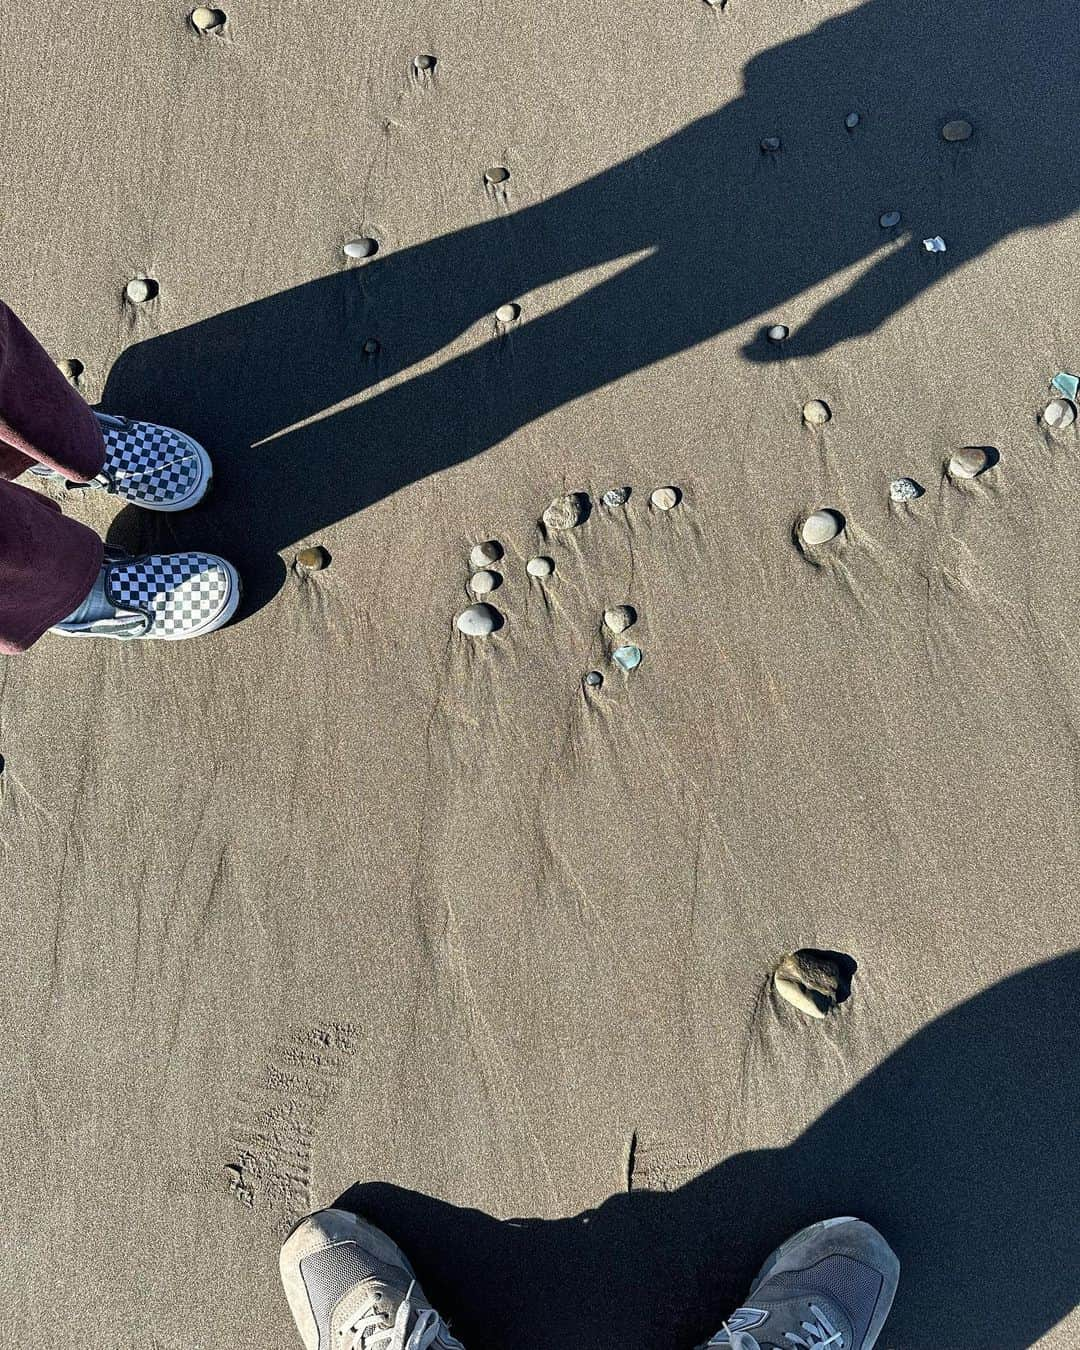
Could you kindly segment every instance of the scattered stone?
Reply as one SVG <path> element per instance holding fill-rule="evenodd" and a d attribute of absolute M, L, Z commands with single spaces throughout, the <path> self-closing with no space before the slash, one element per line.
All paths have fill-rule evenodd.
<path fill-rule="evenodd" d="M 510 176 L 510 171 L 504 166 L 495 166 L 485 171 L 484 177 L 486 182 L 490 185 L 498 185 L 506 182 Z"/>
<path fill-rule="evenodd" d="M 301 550 L 296 556 L 296 563 L 299 568 L 310 571 L 322 570 L 329 566 L 331 559 L 329 551 L 323 547 L 316 545 Z"/>
<path fill-rule="evenodd" d="M 148 277 L 137 276 L 129 280 L 125 288 L 125 294 L 128 301 L 133 304 L 142 304 L 156 297 L 160 293 L 157 281 Z"/>
<path fill-rule="evenodd" d="M 890 496 L 893 502 L 901 503 L 914 500 L 923 495 L 924 490 L 915 480 L 908 478 L 899 478 L 890 482 Z"/>
<path fill-rule="evenodd" d="M 1080 385 L 1080 378 L 1067 372 L 1060 372 L 1052 378 L 1051 386 L 1067 398 L 1075 402 Z"/>
<path fill-rule="evenodd" d="M 808 546 L 815 547 L 825 544 L 837 537 L 845 527 L 845 519 L 840 512 L 831 508 L 823 508 L 814 512 L 803 521 L 800 532 L 803 543 Z"/>
<path fill-rule="evenodd" d="M 677 506 L 681 499 L 681 493 L 678 488 L 670 486 L 656 488 L 651 495 L 650 500 L 653 507 L 662 511 L 668 511 Z"/>
<path fill-rule="evenodd" d="M 773 153 L 778 152 L 781 148 L 781 141 L 779 137 L 771 136 L 762 139 L 760 143 L 762 151 L 768 153 Z"/>
<path fill-rule="evenodd" d="M 226 24 L 226 15 L 224 11 L 215 8 L 197 7 L 191 12 L 190 19 L 193 26 L 200 32 L 210 32 L 220 30 Z"/>
<path fill-rule="evenodd" d="M 948 471 L 952 477 L 959 479 L 973 479 L 990 467 L 992 460 L 985 447 L 964 447 L 952 455 L 948 463 Z"/>
<path fill-rule="evenodd" d="M 587 520 L 589 512 L 589 500 L 584 492 L 572 492 L 554 499 L 544 511 L 542 516 L 543 524 L 548 531 L 573 529 Z"/>
<path fill-rule="evenodd" d="M 887 229 L 894 228 L 900 224 L 901 218 L 901 212 L 897 210 L 891 210 L 883 213 L 879 218 L 879 223 L 882 229 Z"/>
<path fill-rule="evenodd" d="M 605 625 L 611 632 L 618 634 L 622 633 L 636 622 L 638 616 L 634 607 L 626 604 L 612 607 L 604 611 L 603 620 Z"/>
<path fill-rule="evenodd" d="M 827 423 L 831 418 L 831 410 L 823 400 L 815 399 L 808 402 L 803 406 L 802 415 L 804 422 L 811 426 L 821 426 Z"/>
<path fill-rule="evenodd" d="M 497 562 L 503 555 L 502 545 L 497 540 L 488 540 L 476 544 L 472 549 L 469 556 L 470 566 L 475 570 L 484 568 L 493 563 Z"/>
<path fill-rule="evenodd" d="M 845 126 L 848 130 L 852 130 L 860 123 L 860 113 L 853 111 L 848 113 L 845 119 Z"/>
<path fill-rule="evenodd" d="M 947 142 L 961 142 L 970 139 L 973 133 L 973 126 L 967 119 L 955 119 L 947 122 L 942 126 L 941 131 L 942 138 Z"/>
<path fill-rule="evenodd" d="M 824 1019 L 832 1009 L 845 1000 L 850 990 L 850 975 L 843 971 L 839 962 L 824 953 L 810 949 L 802 949 L 783 957 L 774 970 L 773 981 L 778 994 L 805 1014 L 816 1019 Z"/>
<path fill-rule="evenodd" d="M 365 354 L 371 356 L 378 354 L 380 350 L 380 344 L 376 338 L 368 338 L 363 344 L 362 349 Z"/>
<path fill-rule="evenodd" d="M 549 577 L 555 570 L 554 562 L 550 557 L 539 555 L 530 559 L 526 565 L 526 570 L 529 575 L 539 578 Z"/>
<path fill-rule="evenodd" d="M 433 72 L 437 64 L 437 59 L 434 55 L 428 54 L 420 54 L 415 57 L 413 62 L 414 68 L 417 72 Z"/>
<path fill-rule="evenodd" d="M 227 1182 L 231 1189 L 244 1185 L 244 1177 L 243 1170 L 239 1165 L 233 1164 L 225 1164 L 224 1171 Z"/>
<path fill-rule="evenodd" d="M 73 384 L 80 384 L 85 368 L 83 363 L 75 358 L 57 360 L 57 367 L 67 380 Z"/>
<path fill-rule="evenodd" d="M 787 325 L 781 324 L 776 324 L 769 327 L 767 331 L 767 336 L 770 341 L 776 343 L 780 343 L 787 339 L 790 330 Z"/>
<path fill-rule="evenodd" d="M 502 582 L 501 574 L 488 569 L 482 569 L 472 575 L 469 582 L 469 588 L 473 594 L 478 595 L 488 594 L 497 588 Z"/>
<path fill-rule="evenodd" d="M 374 238 L 367 236 L 353 238 L 344 244 L 343 251 L 349 259 L 366 259 L 374 256 L 377 252 L 379 247 L 378 243 Z"/>
<path fill-rule="evenodd" d="M 1059 398 L 1051 401 L 1043 411 L 1043 422 L 1052 429 L 1065 429 L 1073 424 L 1076 419 L 1076 406 L 1069 398 Z"/>
<path fill-rule="evenodd" d="M 584 684 L 590 687 L 596 688 L 602 685 L 603 681 L 603 676 L 600 671 L 592 670 L 587 673 L 584 677 Z"/>
<path fill-rule="evenodd" d="M 934 253 L 944 253 L 947 247 L 943 238 L 939 235 L 922 240 L 924 248 L 929 252 Z"/>
<path fill-rule="evenodd" d="M 613 508 L 625 505 L 631 494 L 631 490 L 628 486 L 624 488 L 616 488 L 610 489 L 603 493 L 602 500 L 603 504 L 609 508 Z"/>
<path fill-rule="evenodd" d="M 641 649 L 633 645 L 623 645 L 615 648 L 612 654 L 614 661 L 624 670 L 628 672 L 637 668 L 641 663 L 643 656 Z"/>
<path fill-rule="evenodd" d="M 503 324 L 508 324 L 513 322 L 520 316 L 521 310 L 521 306 L 514 302 L 509 302 L 501 306 L 496 310 L 495 317 L 497 321 Z"/>
<path fill-rule="evenodd" d="M 492 606 L 485 603 L 478 603 L 468 607 L 457 616 L 456 625 L 460 632 L 469 637 L 485 637 L 494 632 L 501 622 L 501 614 Z"/>

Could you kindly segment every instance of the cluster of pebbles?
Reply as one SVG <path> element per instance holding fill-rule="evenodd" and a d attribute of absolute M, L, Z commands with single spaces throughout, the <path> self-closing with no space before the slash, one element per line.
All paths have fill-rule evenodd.
<path fill-rule="evenodd" d="M 476 600 L 457 615 L 454 625 L 466 637 L 479 639 L 488 637 L 502 626 L 504 616 L 487 598 L 504 583 L 505 554 L 502 546 L 497 540 L 487 540 L 474 545 L 469 556 L 470 575 L 467 589 Z M 636 670 L 644 658 L 643 650 L 633 642 L 617 640 L 638 621 L 638 611 L 627 602 L 608 607 L 603 613 L 602 628 L 610 643 L 609 654 L 613 663 L 626 673 Z M 575 530 L 590 517 L 594 504 L 587 492 L 575 491 L 562 494 L 551 501 L 542 514 L 540 524 L 543 535 L 548 538 Z M 680 488 L 663 484 L 652 491 L 648 499 L 651 510 L 662 513 L 670 512 L 683 501 Z M 556 572 L 555 560 L 547 554 L 540 553 L 527 559 L 525 570 L 529 577 L 543 583 Z M 628 503 L 633 491 L 629 486 L 608 488 L 598 497 L 598 504 L 609 511 L 618 511 Z M 603 684 L 604 676 L 599 670 L 589 670 L 584 677 L 585 687 L 596 688 Z"/>

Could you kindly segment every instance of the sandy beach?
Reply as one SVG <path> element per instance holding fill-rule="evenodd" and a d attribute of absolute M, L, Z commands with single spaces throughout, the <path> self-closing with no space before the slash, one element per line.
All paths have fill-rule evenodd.
<path fill-rule="evenodd" d="M 193 643 L 42 642 L 0 666 L 0 840 L 5 868 L 0 1268 L 1 1342 L 127 1350 L 287 1350 L 298 1343 L 276 1276 L 277 1247 L 301 1214 L 344 1197 L 394 1234 L 469 1350 L 686 1350 L 716 1330 L 771 1247 L 804 1222 L 857 1213 L 890 1237 L 903 1269 L 885 1350 L 1070 1350 L 1080 1344 L 1077 1184 L 1080 801 L 1080 435 L 1050 380 L 1080 370 L 1080 173 L 1069 137 L 1080 110 L 1072 5 L 814 0 L 796 7 L 676 0 L 657 6 L 230 2 L 203 32 L 173 0 L 86 12 L 45 0 L 4 31 L 0 291 L 95 406 L 184 428 L 214 455 L 215 491 L 194 511 L 170 518 L 47 486 L 67 511 L 124 548 L 216 550 L 238 566 L 246 601 L 231 627 Z M 772 971 L 800 948 L 851 958 L 850 996 L 817 1020 L 777 996 Z M 494 607 L 497 631 L 470 637 L 455 621 L 476 602 Z M 579 493 L 579 524 L 543 524 L 546 508 Z M 603 617 L 616 605 L 634 611 L 620 634 Z M 469 589 L 479 562 L 495 588 Z"/>

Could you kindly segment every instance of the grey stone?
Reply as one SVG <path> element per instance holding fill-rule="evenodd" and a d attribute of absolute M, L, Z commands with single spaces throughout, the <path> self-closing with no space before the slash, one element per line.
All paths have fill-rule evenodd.
<path fill-rule="evenodd" d="M 526 565 L 526 570 L 529 575 L 539 578 L 549 577 L 555 570 L 554 562 L 550 557 L 539 555 L 530 559 Z"/>
<path fill-rule="evenodd" d="M 584 680 L 585 685 L 595 688 L 601 686 L 603 682 L 603 676 L 599 671 L 593 670 L 586 673 Z"/>
<path fill-rule="evenodd" d="M 821 426 L 827 423 L 831 418 L 831 411 L 827 403 L 819 399 L 807 401 L 802 410 L 802 416 L 805 423 L 812 426 Z"/>
<path fill-rule="evenodd" d="M 469 557 L 470 565 L 474 570 L 484 568 L 493 563 L 497 562 L 503 555 L 502 545 L 497 540 L 488 540 L 476 544 L 472 549 Z"/>
<path fill-rule="evenodd" d="M 681 500 L 681 491 L 677 488 L 670 485 L 656 488 L 651 495 L 650 500 L 653 507 L 662 511 L 672 510 Z"/>
<path fill-rule="evenodd" d="M 973 135 L 973 126 L 967 119 L 955 119 L 947 122 L 941 127 L 941 135 L 946 142 L 960 142 L 968 140 Z"/>
<path fill-rule="evenodd" d="M 603 617 L 605 626 L 612 632 L 616 634 L 622 633 L 636 622 L 637 618 L 636 610 L 630 605 L 624 604 L 605 609 Z"/>
<path fill-rule="evenodd" d="M 125 288 L 125 294 L 128 301 L 133 304 L 142 304 L 155 297 L 158 290 L 157 283 L 147 277 L 133 277 L 127 284 Z"/>
<path fill-rule="evenodd" d="M 879 219 L 880 226 L 885 229 L 893 228 L 899 225 L 902 217 L 900 211 L 896 210 L 891 210 L 882 214 Z"/>
<path fill-rule="evenodd" d="M 773 975 L 774 986 L 780 996 L 811 1018 L 824 1019 L 840 1000 L 842 989 L 842 976 L 838 963 L 805 949 L 785 956 L 778 964 Z"/>
<path fill-rule="evenodd" d="M 1066 398 L 1058 398 L 1051 401 L 1043 411 L 1043 422 L 1052 429 L 1065 429 L 1072 425 L 1076 419 L 1076 407 L 1072 401 Z"/>
<path fill-rule="evenodd" d="M 803 521 L 800 532 L 803 543 L 811 547 L 816 547 L 829 542 L 838 536 L 844 528 L 845 522 L 842 514 L 831 508 L 823 508 L 814 512 Z"/>
<path fill-rule="evenodd" d="M 496 310 L 495 315 L 497 321 L 503 324 L 508 324 L 515 321 L 520 315 L 521 311 L 521 306 L 514 302 L 509 302 L 501 306 Z"/>
<path fill-rule="evenodd" d="M 953 454 L 948 463 L 948 471 L 952 477 L 959 479 L 973 479 L 990 467 L 991 459 L 984 447 L 964 447 Z"/>
<path fill-rule="evenodd" d="M 853 111 L 848 113 L 845 119 L 845 126 L 848 130 L 852 130 L 860 123 L 860 113 Z"/>
<path fill-rule="evenodd" d="M 890 482 L 890 496 L 893 501 L 899 503 L 915 500 L 922 495 L 924 490 L 915 480 L 908 478 L 899 478 Z"/>
<path fill-rule="evenodd" d="M 572 492 L 554 499 L 544 511 L 542 519 L 545 527 L 550 531 L 571 529 L 577 527 L 588 517 L 588 499 L 586 494 L 581 492 Z"/>
<path fill-rule="evenodd" d="M 613 660 L 624 670 L 629 672 L 635 669 L 640 665 L 643 658 L 643 654 L 640 648 L 634 645 L 627 644 L 615 648 L 612 654 Z"/>
<path fill-rule="evenodd" d="M 471 637 L 486 637 L 495 631 L 501 617 L 495 608 L 485 603 L 478 603 L 468 607 L 457 616 L 456 627 L 465 635 Z"/>
<path fill-rule="evenodd" d="M 429 72 L 434 70 L 437 64 L 437 59 L 434 55 L 428 54 L 419 54 L 414 59 L 413 66 L 419 72 Z"/>
<path fill-rule="evenodd" d="M 365 354 L 370 356 L 378 353 L 380 349 L 380 344 L 377 339 L 369 338 L 363 344 L 362 350 Z"/>
<path fill-rule="evenodd" d="M 787 325 L 781 324 L 774 324 L 768 328 L 767 333 L 768 339 L 775 343 L 783 342 L 789 335 L 789 329 Z"/>
<path fill-rule="evenodd" d="M 613 488 L 603 492 L 602 501 L 605 506 L 612 508 L 624 505 L 628 500 L 632 491 L 628 488 Z"/>
<path fill-rule="evenodd" d="M 192 24 L 199 32 L 209 32 L 221 29 L 226 23 L 226 13 L 219 9 L 199 6 L 192 11 L 190 18 Z"/>
<path fill-rule="evenodd" d="M 476 595 L 488 594 L 494 590 L 501 584 L 502 578 L 499 573 L 483 568 L 472 575 L 469 582 L 469 590 Z"/>
<path fill-rule="evenodd" d="M 494 166 L 486 171 L 484 175 L 485 180 L 488 184 L 497 185 L 504 183 L 510 178 L 510 171 L 504 166 Z"/>
<path fill-rule="evenodd" d="M 779 137 L 771 136 L 762 139 L 760 144 L 762 151 L 772 153 L 778 152 L 781 148 L 781 141 Z"/>
<path fill-rule="evenodd" d="M 377 253 L 379 245 L 374 238 L 367 236 L 353 238 L 344 244 L 343 251 L 349 259 L 368 259 Z"/>
<path fill-rule="evenodd" d="M 296 557 L 296 563 L 299 568 L 309 571 L 322 570 L 329 566 L 331 560 L 329 551 L 323 547 L 316 545 L 301 550 Z"/>

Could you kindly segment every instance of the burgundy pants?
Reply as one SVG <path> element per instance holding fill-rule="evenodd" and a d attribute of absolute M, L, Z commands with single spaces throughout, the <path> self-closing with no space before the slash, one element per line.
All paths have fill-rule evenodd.
<path fill-rule="evenodd" d="M 10 654 L 25 650 L 52 625 L 72 612 L 89 593 L 101 567 L 104 544 L 94 532 L 62 514 L 56 504 L 40 493 L 9 481 L 37 461 L 75 481 L 87 481 L 101 472 L 105 451 L 103 436 L 89 406 L 67 382 L 43 348 L 8 307 L 0 301 L 0 653 Z"/>

